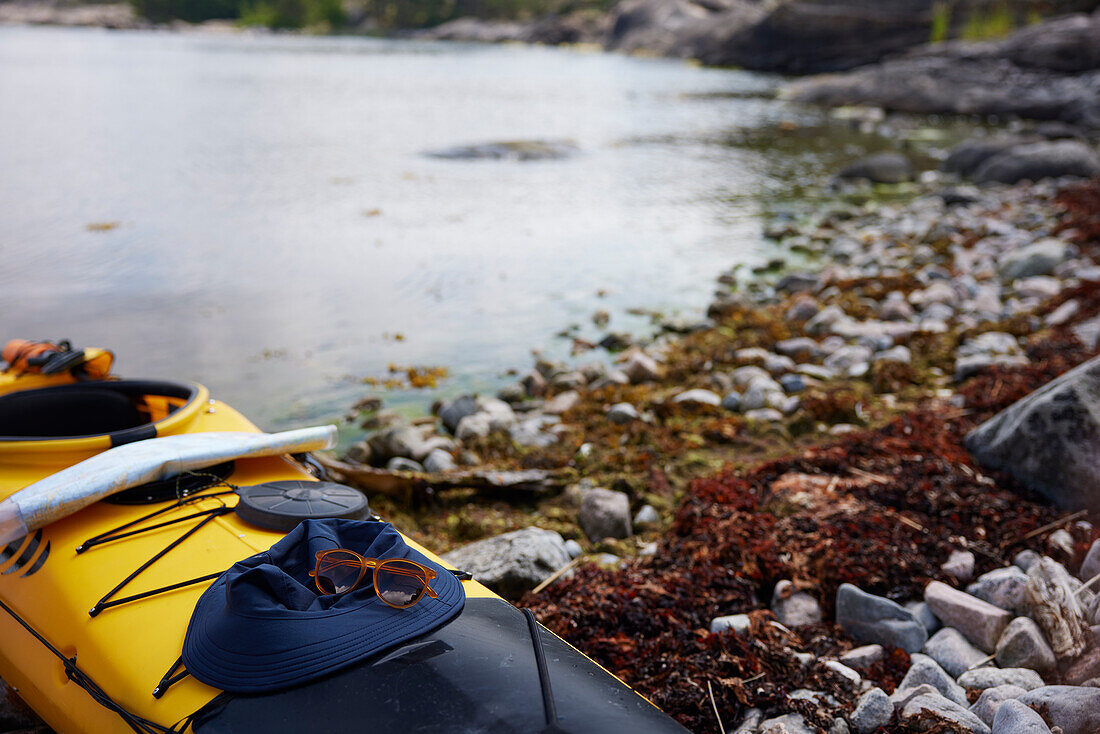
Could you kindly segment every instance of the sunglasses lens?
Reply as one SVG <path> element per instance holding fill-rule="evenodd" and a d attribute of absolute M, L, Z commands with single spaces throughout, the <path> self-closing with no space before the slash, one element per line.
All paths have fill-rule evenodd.
<path fill-rule="evenodd" d="M 409 607 L 416 603 L 422 596 L 428 583 L 423 570 L 415 564 L 400 560 L 384 561 L 378 568 L 376 576 L 376 592 L 381 599 L 391 606 L 401 608 Z"/>
<path fill-rule="evenodd" d="M 357 555 L 342 550 L 334 550 L 323 555 L 317 564 L 316 577 L 317 586 L 325 594 L 343 593 L 354 587 L 360 577 L 362 569 L 362 563 Z"/>

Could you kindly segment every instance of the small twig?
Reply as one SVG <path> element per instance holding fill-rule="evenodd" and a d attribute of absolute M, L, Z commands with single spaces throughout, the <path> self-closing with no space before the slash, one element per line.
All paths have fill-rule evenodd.
<path fill-rule="evenodd" d="M 995 655 L 990 655 L 968 666 L 967 671 L 975 669 L 995 660 Z"/>
<path fill-rule="evenodd" d="M 900 522 L 905 525 L 922 533 L 927 534 L 928 532 L 926 528 L 919 523 L 903 515 L 898 514 L 897 517 Z"/>
<path fill-rule="evenodd" d="M 755 681 L 765 676 L 765 672 L 761 672 L 749 678 L 742 681 L 742 685 L 744 685 Z"/>
<path fill-rule="evenodd" d="M 840 480 L 840 478 L 838 475 L 834 475 L 831 480 L 827 486 L 825 493 L 830 494 L 834 491 Z"/>
<path fill-rule="evenodd" d="M 855 467 L 848 467 L 848 471 L 853 474 L 878 483 L 888 483 L 891 481 L 890 477 L 885 476 L 866 471 Z"/>
<path fill-rule="evenodd" d="M 720 732 L 720 734 L 725 734 L 725 729 L 716 705 L 710 680 L 708 678 L 707 683 L 707 688 L 711 704 L 717 720 Z"/>
<path fill-rule="evenodd" d="M 536 586 L 531 592 L 533 595 L 539 593 L 564 574 L 569 570 L 577 565 L 581 557 L 579 556 L 573 559 L 567 564 L 553 573 Z"/>
<path fill-rule="evenodd" d="M 1040 527 L 1030 532 L 1023 536 L 1022 540 L 1027 540 L 1031 538 L 1042 534 L 1048 531 L 1056 528 L 1070 521 L 1086 515 L 1089 510 L 1080 510 L 1055 521 Z"/>

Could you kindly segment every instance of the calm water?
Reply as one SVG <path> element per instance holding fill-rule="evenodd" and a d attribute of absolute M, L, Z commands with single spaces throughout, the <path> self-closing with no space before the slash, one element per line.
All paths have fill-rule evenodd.
<path fill-rule="evenodd" d="M 631 306 L 695 313 L 709 301 L 714 275 L 735 263 L 766 259 L 759 215 L 774 175 L 767 154 L 719 142 L 740 130 L 772 127 L 792 112 L 763 95 L 774 83 L 764 77 L 673 62 L 539 48 L 470 46 L 350 39 L 0 28 L 0 320 L 3 336 L 70 337 L 76 344 L 112 347 L 122 375 L 199 380 L 271 429 L 334 415 L 369 391 L 353 378 L 384 374 L 388 363 L 447 365 L 454 375 L 440 390 L 492 389 L 508 367 L 528 367 L 533 346 L 564 355 L 567 344 L 553 335 L 571 323 L 584 323 L 586 336 L 599 336 L 589 317 L 598 308 L 612 312 L 611 329 L 639 329 L 644 320 L 625 315 Z M 569 160 L 542 162 L 436 160 L 424 151 L 489 140 L 572 139 L 581 151 Z M 89 231 L 88 224 L 118 222 L 111 231 Z"/>

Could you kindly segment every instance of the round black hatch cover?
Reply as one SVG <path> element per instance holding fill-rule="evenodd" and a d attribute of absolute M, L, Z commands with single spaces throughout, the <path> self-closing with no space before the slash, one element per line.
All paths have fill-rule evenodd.
<path fill-rule="evenodd" d="M 349 519 L 367 519 L 369 515 L 368 501 L 361 492 L 343 485 L 327 482 L 287 480 L 242 487 L 238 492 L 240 500 L 236 508 L 237 515 L 249 523 L 273 530 L 288 531 L 297 526 L 302 520 L 334 518 Z"/>

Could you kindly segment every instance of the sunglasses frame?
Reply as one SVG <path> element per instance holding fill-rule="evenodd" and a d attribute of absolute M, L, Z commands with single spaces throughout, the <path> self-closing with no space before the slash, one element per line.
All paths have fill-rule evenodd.
<path fill-rule="evenodd" d="M 330 595 L 350 593 L 359 587 L 368 570 L 373 568 L 372 583 L 376 595 L 385 604 L 396 609 L 404 609 L 411 608 L 427 595 L 434 599 L 438 597 L 436 593 L 431 587 L 429 583 L 437 577 L 436 571 L 412 560 L 396 558 L 390 559 L 367 558 L 351 550 L 342 548 L 336 548 L 317 552 L 315 556 L 314 569 L 309 572 L 309 576 L 313 577 L 318 592 L 323 595 Z M 396 605 L 388 601 L 379 593 L 378 580 L 378 573 L 391 563 L 404 564 L 411 564 L 422 571 L 424 590 L 414 601 L 406 605 Z M 337 552 L 350 554 L 359 560 L 359 574 L 355 582 L 348 588 L 341 592 L 328 592 L 321 588 L 317 574 L 322 560 L 325 556 Z M 412 574 L 390 568 L 388 572 L 407 576 Z"/>

